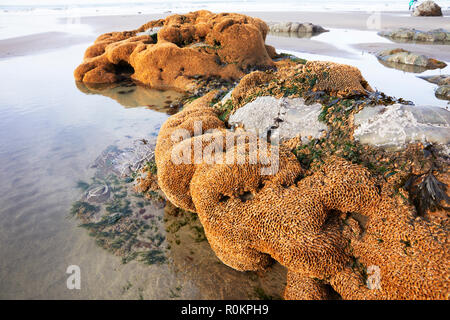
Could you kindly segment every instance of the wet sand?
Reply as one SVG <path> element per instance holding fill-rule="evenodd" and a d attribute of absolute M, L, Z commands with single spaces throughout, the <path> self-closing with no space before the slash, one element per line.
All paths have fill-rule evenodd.
<path fill-rule="evenodd" d="M 93 41 L 95 38 L 90 35 L 76 35 L 64 32 L 45 32 L 32 35 L 18 37 L 2 40 L 0 40 L 0 59 L 8 58 L 18 56 L 24 56 L 67 47 L 73 45 Z"/>

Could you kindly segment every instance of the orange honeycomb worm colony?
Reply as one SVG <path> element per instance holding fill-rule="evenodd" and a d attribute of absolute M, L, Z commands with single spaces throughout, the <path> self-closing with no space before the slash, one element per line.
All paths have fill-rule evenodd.
<path fill-rule="evenodd" d="M 426 175 L 438 173 L 439 181 L 448 181 L 448 161 L 439 167 L 437 157 L 424 159 L 424 145 L 412 145 L 410 150 L 387 153 L 376 147 L 355 143 L 353 119 L 355 113 L 368 106 L 380 104 L 390 105 L 398 102 L 373 90 L 356 67 L 329 62 L 295 60 L 291 58 L 274 61 L 277 56 L 274 48 L 264 44 L 268 28 L 262 20 L 239 14 L 214 14 L 208 11 L 197 11 L 150 22 L 133 31 L 115 32 L 102 35 L 86 50 L 83 63 L 74 71 L 75 79 L 88 85 L 113 84 L 127 77 L 154 88 L 174 88 L 184 92 L 199 89 L 199 79 L 240 80 L 226 104 L 218 103 L 219 92 L 212 91 L 186 105 L 163 124 L 158 136 L 155 152 L 157 176 L 149 174 L 138 180 L 140 191 L 160 188 L 170 202 L 181 209 L 197 213 L 212 250 L 224 264 L 241 271 L 263 271 L 275 260 L 287 268 L 287 283 L 284 293 L 285 299 L 327 299 L 339 297 L 346 299 L 449 299 L 449 282 L 448 211 L 418 213 L 411 190 L 418 193 L 419 185 Z M 241 128 L 229 129 L 226 122 L 227 116 L 260 96 L 300 98 L 321 102 L 323 107 L 318 119 L 329 127 L 324 136 L 306 145 L 298 136 L 277 147 Z M 408 176 L 420 177 L 407 192 L 405 181 Z M 249 161 L 255 144 L 266 151 L 256 153 L 256 162 Z M 275 167 L 272 159 L 276 154 L 278 160 Z"/>
<path fill-rule="evenodd" d="M 235 80 L 243 76 L 248 69 L 255 68 L 266 68 L 273 67 L 274 63 L 271 58 L 276 55 L 274 48 L 264 44 L 268 28 L 262 20 L 239 14 L 230 13 L 214 14 L 208 11 L 197 11 L 182 15 L 172 15 L 164 19 L 149 22 L 136 30 L 103 34 L 97 38 L 93 45 L 86 50 L 83 62 L 74 71 L 75 80 L 90 83 L 111 83 L 120 81 L 124 74 L 146 85 L 157 88 L 171 87 L 186 91 L 192 90 L 195 85 L 195 78 L 200 77 L 206 78 L 216 77 L 228 80 Z"/>
<path fill-rule="evenodd" d="M 227 156 L 230 152 L 243 161 L 239 164 L 207 163 L 195 160 L 192 152 L 190 164 L 175 164 L 170 155 L 189 146 L 191 151 L 197 143 L 205 151 L 216 138 L 226 134 L 223 121 L 219 121 L 209 103 L 215 96 L 214 91 L 186 106 L 183 111 L 169 118 L 160 130 L 155 153 L 158 170 L 158 184 L 170 201 L 181 208 L 198 214 L 212 249 L 225 264 L 237 270 L 264 270 L 273 258 L 289 269 L 285 295 L 285 299 L 330 299 L 330 288 L 346 299 L 448 299 L 448 234 L 440 225 L 414 215 L 414 209 L 399 196 L 393 199 L 386 195 L 366 168 L 333 155 L 318 170 L 307 176 L 292 153 L 280 146 L 279 171 L 272 175 L 261 175 L 261 164 L 249 164 L 248 159 L 248 140 L 236 138 L 241 135 L 252 136 L 241 129 L 232 133 L 237 143 L 230 147 L 214 146 L 215 153 Z M 195 121 L 202 121 L 204 130 L 218 129 L 212 132 L 179 141 L 169 138 L 176 129 L 183 129 L 193 135 Z M 369 289 L 366 283 L 373 276 L 379 276 L 380 287 Z M 360 265 L 367 268 L 361 273 Z"/>

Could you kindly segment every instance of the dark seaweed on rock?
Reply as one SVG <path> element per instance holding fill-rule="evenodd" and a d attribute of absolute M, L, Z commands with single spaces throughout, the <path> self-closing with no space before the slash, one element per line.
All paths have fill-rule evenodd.
<path fill-rule="evenodd" d="M 405 186 L 409 191 L 414 204 L 417 210 L 418 215 L 423 216 L 429 211 L 433 212 L 437 210 L 450 210 L 450 207 L 445 207 L 441 205 L 444 200 L 448 204 L 450 204 L 450 197 L 448 197 L 446 193 L 447 189 L 447 185 L 438 180 L 433 174 L 434 173 L 430 172 L 425 177 L 421 183 L 414 187 L 414 183 L 421 177 L 415 175 L 411 176 L 408 180 Z"/>

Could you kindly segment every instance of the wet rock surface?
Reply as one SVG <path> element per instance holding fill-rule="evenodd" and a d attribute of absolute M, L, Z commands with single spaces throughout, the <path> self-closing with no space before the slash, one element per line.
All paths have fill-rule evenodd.
<path fill-rule="evenodd" d="M 437 98 L 445 100 L 450 100 L 450 75 L 438 75 L 434 76 L 426 76 L 420 77 L 420 78 L 432 83 L 439 85 L 435 91 L 435 94 Z"/>
<path fill-rule="evenodd" d="M 439 87 L 438 87 L 435 92 L 436 97 L 446 100 L 450 100 L 450 85 L 443 85 Z"/>
<path fill-rule="evenodd" d="M 327 126 L 317 119 L 322 110 L 322 105 L 317 103 L 309 105 L 305 105 L 305 100 L 301 98 L 283 98 L 279 99 L 269 96 L 264 97 L 260 97 L 238 109 L 235 113 L 231 115 L 228 121 L 229 125 L 243 126 L 245 130 L 258 134 L 261 138 L 265 138 L 269 135 L 272 138 L 276 137 L 281 140 L 285 140 L 293 138 L 299 135 L 303 142 L 308 142 L 310 138 L 317 139 L 327 132 Z"/>
<path fill-rule="evenodd" d="M 399 104 L 395 104 L 390 106 L 384 106 L 366 107 L 354 116 L 354 123 L 356 127 L 354 133 L 354 138 L 364 144 L 387 147 L 398 148 L 404 147 L 408 143 L 420 142 L 425 143 L 450 144 L 450 112 L 442 108 L 426 106 L 412 106 Z"/>
<path fill-rule="evenodd" d="M 428 31 L 422 31 L 411 28 L 401 28 L 391 31 L 380 31 L 378 34 L 381 36 L 389 38 L 395 41 L 402 42 L 408 42 L 412 41 L 438 43 L 450 43 L 450 31 L 443 29 L 436 29 Z"/>
<path fill-rule="evenodd" d="M 279 33 L 291 33 L 301 35 L 317 35 L 324 32 L 328 32 L 329 31 L 319 25 L 315 25 L 311 23 L 286 22 L 282 23 L 269 23 L 269 28 L 270 32 Z"/>
<path fill-rule="evenodd" d="M 426 1 L 415 7 L 415 8 L 412 15 L 415 16 L 443 16 L 442 11 L 440 6 L 438 5 L 433 1 Z"/>
<path fill-rule="evenodd" d="M 387 63 L 393 63 L 398 64 L 411 65 L 422 68 L 429 69 L 435 69 L 444 68 L 448 65 L 446 63 L 426 56 L 413 53 L 403 49 L 397 48 L 399 49 L 385 50 L 380 52 L 375 55 L 380 60 Z"/>

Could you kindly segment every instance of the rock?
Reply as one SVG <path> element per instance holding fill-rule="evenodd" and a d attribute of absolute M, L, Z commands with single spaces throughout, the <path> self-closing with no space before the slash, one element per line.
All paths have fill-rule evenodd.
<path fill-rule="evenodd" d="M 383 65 L 386 67 L 395 69 L 411 73 L 422 73 L 430 69 L 427 68 L 422 66 L 420 66 L 400 63 L 396 62 L 384 61 L 380 59 L 378 61 Z"/>
<path fill-rule="evenodd" d="M 435 96 L 440 99 L 446 100 L 450 100 L 450 75 L 438 75 L 434 76 L 428 76 L 418 77 L 427 81 L 438 85 L 438 87 L 435 92 Z"/>
<path fill-rule="evenodd" d="M 440 86 L 446 85 L 450 85 L 450 75 L 438 75 L 434 76 L 420 76 L 419 78 L 423 79 L 429 82 L 436 84 Z"/>
<path fill-rule="evenodd" d="M 231 115 L 228 121 L 230 125 L 242 125 L 245 129 L 258 135 L 262 138 L 268 137 L 268 131 L 271 131 L 271 137 L 277 137 L 281 140 L 288 140 L 300 134 L 303 142 L 310 140 L 306 137 L 320 138 L 324 132 L 328 131 L 328 127 L 317 119 L 322 109 L 322 105 L 317 103 L 310 105 L 306 105 L 304 99 L 300 98 L 293 98 L 295 99 L 285 98 L 277 99 L 270 96 L 262 96 L 238 109 L 235 113 Z"/>
<path fill-rule="evenodd" d="M 442 12 L 441 7 L 434 2 L 432 1 L 425 1 L 414 9 L 413 16 L 443 16 Z"/>
<path fill-rule="evenodd" d="M 436 89 L 435 94 L 437 98 L 446 100 L 450 100 L 450 85 L 442 85 Z"/>
<path fill-rule="evenodd" d="M 240 78 L 245 74 L 245 70 L 253 68 L 269 68 L 275 66 L 270 56 L 274 54 L 275 50 L 264 43 L 269 28 L 262 20 L 239 14 L 230 13 L 216 14 L 203 10 L 181 15 L 172 15 L 167 18 L 148 22 L 136 30 L 106 33 L 98 37 L 92 46 L 86 50 L 83 63 L 78 66 L 74 72 L 75 80 L 87 83 L 115 83 L 125 78 L 130 78 L 155 88 L 165 88 L 170 87 L 185 91 L 194 91 L 198 86 L 198 79 L 219 78 L 225 80 L 235 80 Z"/>
<path fill-rule="evenodd" d="M 401 42 L 415 41 L 432 42 L 450 42 L 450 32 L 444 29 L 436 29 L 425 32 L 411 28 L 402 28 L 392 31 L 379 31 L 378 35 L 392 39 Z"/>
<path fill-rule="evenodd" d="M 268 29 L 272 32 L 290 33 L 307 34 L 314 35 L 319 34 L 324 32 L 328 32 L 328 30 L 327 30 L 322 27 L 318 25 L 315 25 L 311 23 L 285 22 L 287 23 L 279 23 L 271 24 Z"/>
<path fill-rule="evenodd" d="M 366 107 L 354 116 L 354 121 L 355 127 L 354 134 L 354 138 L 364 144 L 399 149 L 408 143 L 419 142 L 425 142 L 441 144 L 450 144 L 450 112 L 442 108 L 426 106 L 414 106 L 398 104 L 389 106 L 384 106 Z"/>
<path fill-rule="evenodd" d="M 395 49 L 382 51 L 376 54 L 377 58 L 384 62 L 388 62 L 404 64 L 417 66 L 422 67 L 429 69 L 446 68 L 447 64 L 441 61 L 427 57 L 428 56 L 413 53 L 400 48 Z"/>

